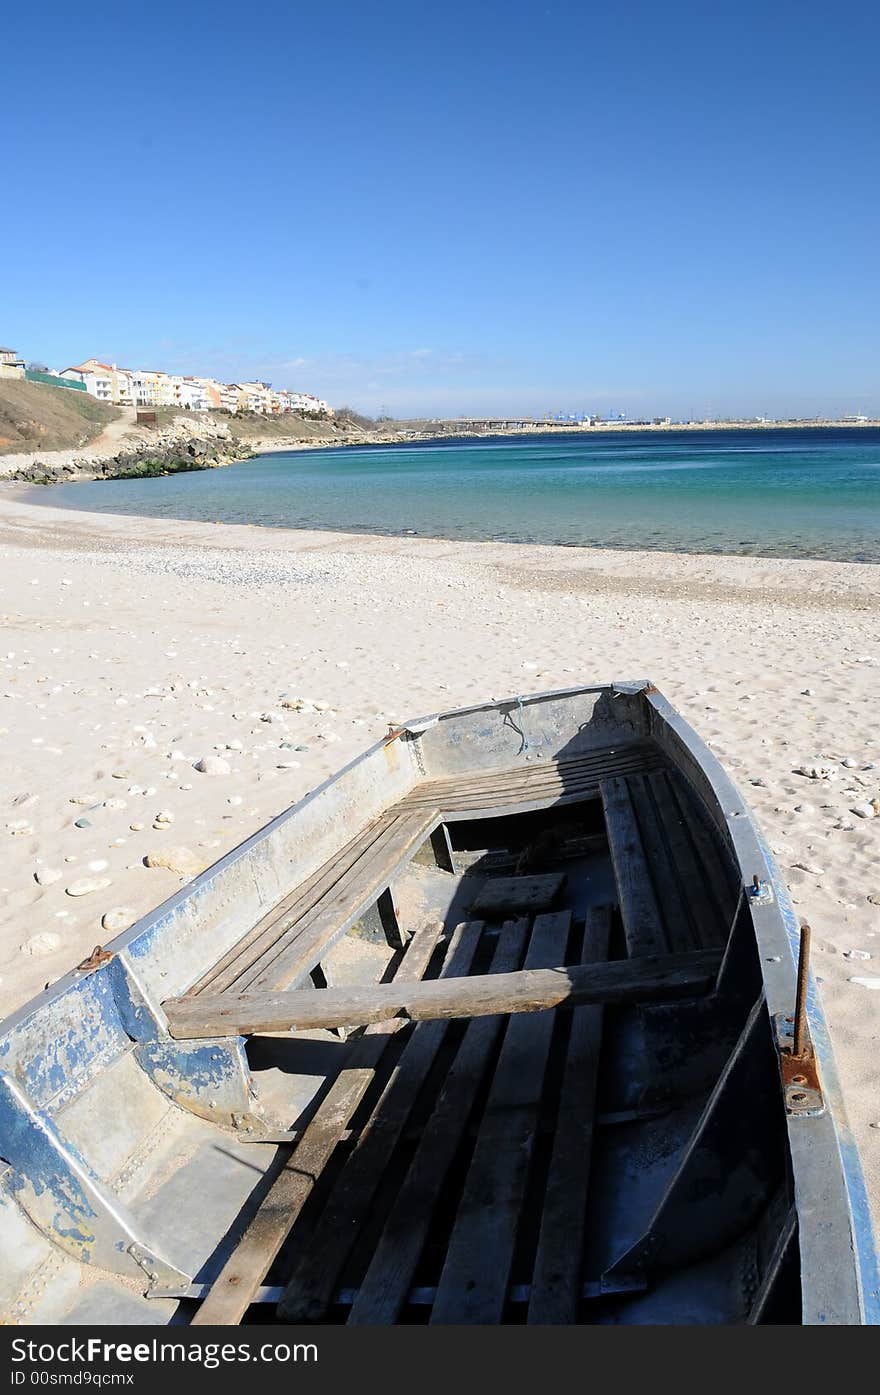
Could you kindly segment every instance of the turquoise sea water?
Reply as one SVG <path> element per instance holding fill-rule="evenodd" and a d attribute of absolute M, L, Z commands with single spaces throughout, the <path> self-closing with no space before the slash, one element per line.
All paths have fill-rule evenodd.
<path fill-rule="evenodd" d="M 880 562 L 880 429 L 835 429 L 618 433 L 473 440 L 270 454 L 226 469 L 147 480 L 82 483 L 34 490 L 31 497 L 43 503 L 107 512 L 348 531 L 542 543 Z"/>

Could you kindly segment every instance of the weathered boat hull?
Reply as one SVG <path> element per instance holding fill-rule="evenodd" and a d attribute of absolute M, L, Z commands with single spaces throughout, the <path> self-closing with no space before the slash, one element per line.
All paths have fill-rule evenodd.
<path fill-rule="evenodd" d="M 799 928 L 783 881 L 740 795 L 706 747 L 650 683 L 632 683 L 516 698 L 411 722 L 229 854 L 110 945 L 108 962 L 63 979 L 0 1027 L 0 1231 L 8 1259 L 0 1283 L 3 1312 L 11 1322 L 239 1321 L 276 1303 L 289 1321 L 877 1322 L 877 1260 L 858 1157 L 846 1124 L 822 1010 L 810 985 L 805 1054 L 791 1056 Z M 431 1192 L 426 1132 L 449 1165 Z M 324 1245 L 342 1226 L 351 1243 Z"/>

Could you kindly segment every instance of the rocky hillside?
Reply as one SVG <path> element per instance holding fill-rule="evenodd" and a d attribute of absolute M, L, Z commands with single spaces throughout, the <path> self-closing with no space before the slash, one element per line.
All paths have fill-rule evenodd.
<path fill-rule="evenodd" d="M 17 379 L 0 379 L 0 454 L 77 449 L 94 440 L 108 424 L 120 416 L 118 409 L 98 401 L 85 393 Z"/>

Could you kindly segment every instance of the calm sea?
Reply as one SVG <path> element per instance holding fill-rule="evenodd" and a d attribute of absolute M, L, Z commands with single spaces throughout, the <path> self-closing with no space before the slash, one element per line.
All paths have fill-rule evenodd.
<path fill-rule="evenodd" d="M 37 501 L 76 509 L 277 526 L 471 539 L 880 562 L 880 429 L 855 428 L 596 434 L 454 441 L 271 454 L 225 469 L 148 480 L 82 483 L 32 491 Z"/>

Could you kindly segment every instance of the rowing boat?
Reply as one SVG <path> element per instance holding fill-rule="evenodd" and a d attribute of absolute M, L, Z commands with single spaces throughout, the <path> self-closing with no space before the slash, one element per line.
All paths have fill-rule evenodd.
<path fill-rule="evenodd" d="M 797 923 L 783 881 L 744 801 L 709 750 L 652 684 L 640 681 L 522 696 L 409 721 L 204 872 L 0 1026 L 1 1312 L 8 1323 L 237 1323 L 258 1320 L 363 1324 L 859 1324 L 879 1321 L 877 1259 L 859 1161 L 845 1121 L 826 1026 L 808 967 L 809 931 Z"/>

